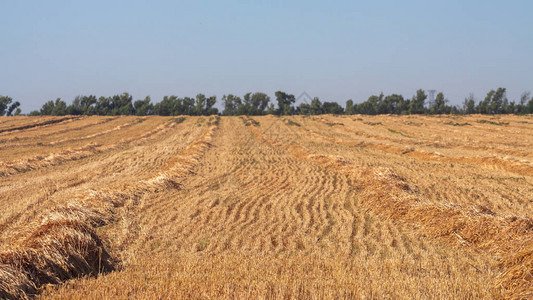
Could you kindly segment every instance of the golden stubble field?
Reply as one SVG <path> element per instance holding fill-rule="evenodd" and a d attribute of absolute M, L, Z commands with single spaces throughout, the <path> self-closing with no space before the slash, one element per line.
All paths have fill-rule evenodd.
<path fill-rule="evenodd" d="M 0 298 L 166 298 L 351 299 L 392 298 L 533 298 L 533 116 L 323 116 L 259 117 L 0 117 Z"/>

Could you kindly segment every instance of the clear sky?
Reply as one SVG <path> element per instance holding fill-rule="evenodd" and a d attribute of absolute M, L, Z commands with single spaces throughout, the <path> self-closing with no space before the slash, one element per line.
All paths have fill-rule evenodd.
<path fill-rule="evenodd" d="M 337 101 L 343 105 L 350 98 L 358 103 L 377 93 L 399 93 L 410 98 L 418 88 L 443 91 L 452 104 L 459 104 L 471 92 L 480 100 L 491 89 L 506 86 L 510 100 L 518 99 L 522 92 L 533 90 L 533 1 L 356 1 L 82 1 L 31 1 L 1 0 L 0 5 L 0 95 L 8 95 L 21 102 L 24 113 L 37 109 L 46 101 L 60 97 L 68 103 L 78 94 L 91 94 L 109 96 L 127 91 L 137 99 L 150 95 L 155 103 L 165 95 L 193 96 L 199 93 L 221 96 L 230 92 L 241 96 L 247 92 L 263 91 L 272 96 L 277 89 L 298 95 L 304 91 L 325 101 Z"/>

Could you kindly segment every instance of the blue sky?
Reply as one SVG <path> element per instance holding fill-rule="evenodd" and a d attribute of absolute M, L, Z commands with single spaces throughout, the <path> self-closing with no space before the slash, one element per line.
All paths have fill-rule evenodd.
<path fill-rule="evenodd" d="M 220 97 L 228 93 L 242 95 L 247 92 L 263 91 L 272 96 L 277 89 L 299 95 L 304 91 L 325 101 L 336 101 L 342 104 L 348 99 L 360 102 L 377 93 L 400 93 L 410 98 L 418 88 L 443 91 L 452 104 L 459 104 L 471 92 L 480 100 L 491 88 L 507 87 L 509 99 L 518 99 L 522 92 L 533 90 L 533 1 L 404 1 L 121 1 L 15 1 L 5 0 L 0 2 L 0 92 L 22 102 L 23 113 L 38 109 L 46 101 L 60 97 L 68 103 L 78 94 L 112 95 L 127 91 L 137 99 L 150 95 L 155 103 L 165 95 L 193 96 L 200 92 Z"/>

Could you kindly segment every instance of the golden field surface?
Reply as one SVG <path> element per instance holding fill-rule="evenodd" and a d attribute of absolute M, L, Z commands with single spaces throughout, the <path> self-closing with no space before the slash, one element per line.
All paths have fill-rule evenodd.
<path fill-rule="evenodd" d="M 86 299 L 90 298 L 301 299 L 533 298 L 533 116 L 322 116 L 200 117 L 2 117 L 0 121 L 0 298 Z"/>

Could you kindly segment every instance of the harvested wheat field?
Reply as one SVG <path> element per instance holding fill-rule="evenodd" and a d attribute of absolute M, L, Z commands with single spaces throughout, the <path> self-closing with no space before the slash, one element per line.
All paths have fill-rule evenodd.
<path fill-rule="evenodd" d="M 533 298 L 533 116 L 322 116 L 200 117 L 0 117 L 0 298 L 86 299 L 90 298 L 301 299 Z"/>

